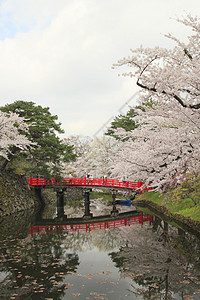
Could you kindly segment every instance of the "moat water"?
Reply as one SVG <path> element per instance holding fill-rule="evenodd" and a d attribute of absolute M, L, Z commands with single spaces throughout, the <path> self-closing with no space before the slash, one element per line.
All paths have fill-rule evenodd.
<path fill-rule="evenodd" d="M 88 226 L 56 226 L 53 220 L 54 226 L 33 227 L 41 219 L 34 213 L 25 212 L 20 214 L 0 219 L 0 300 L 17 299 L 26 300 L 31 299 L 40 300 L 107 299 L 111 300 L 126 299 L 200 299 L 200 244 L 198 238 L 187 233 L 179 235 L 176 227 L 169 227 L 168 233 L 165 232 L 162 222 L 155 222 L 155 217 L 143 222 L 137 222 L 130 218 L 127 222 L 103 223 L 108 225 L 100 228 Z M 109 203 L 95 198 L 91 203 L 91 212 L 93 216 L 108 215 L 113 208 Z M 84 208 L 83 201 L 77 202 L 68 202 L 64 209 L 68 219 L 84 216 Z M 56 214 L 55 206 L 45 208 L 42 219 L 55 220 Z M 134 205 L 127 206 L 117 205 L 117 210 L 121 213 L 135 211 Z M 65 225 L 66 220 L 61 222 Z M 111 226 L 107 224 L 116 224 Z"/>

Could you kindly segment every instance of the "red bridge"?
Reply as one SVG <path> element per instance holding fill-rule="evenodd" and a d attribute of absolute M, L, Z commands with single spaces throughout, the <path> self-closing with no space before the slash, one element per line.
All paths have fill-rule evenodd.
<path fill-rule="evenodd" d="M 29 185 L 33 187 L 38 186 L 48 187 L 55 186 L 69 186 L 90 187 L 95 187 L 114 188 L 123 189 L 140 190 L 141 193 L 141 188 L 143 184 L 141 181 L 129 181 L 123 180 L 121 181 L 117 179 L 101 178 L 71 177 L 66 177 L 59 180 L 54 178 L 48 179 L 43 178 L 39 177 L 33 178 L 34 177 L 29 177 L 28 179 Z M 146 190 L 150 189 L 150 187 L 146 187 L 148 188 L 143 188 Z"/>

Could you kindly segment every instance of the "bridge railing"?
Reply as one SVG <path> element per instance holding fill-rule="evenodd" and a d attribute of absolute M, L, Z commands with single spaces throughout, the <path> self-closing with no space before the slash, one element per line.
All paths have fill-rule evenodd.
<path fill-rule="evenodd" d="M 72 185 L 77 186 L 92 186 L 101 187 L 99 186 L 106 187 L 116 187 L 129 189 L 140 190 L 143 184 L 141 181 L 129 181 L 123 180 L 121 181 L 117 179 L 103 178 L 96 178 L 76 177 L 65 177 L 60 180 L 59 180 L 55 178 L 47 179 L 39 177 L 33 178 L 35 177 L 29 177 L 27 179 L 30 186 L 53 186 L 57 185 L 62 186 L 68 186 Z M 148 188 L 150 187 L 146 188 L 144 189 L 150 189 Z"/>

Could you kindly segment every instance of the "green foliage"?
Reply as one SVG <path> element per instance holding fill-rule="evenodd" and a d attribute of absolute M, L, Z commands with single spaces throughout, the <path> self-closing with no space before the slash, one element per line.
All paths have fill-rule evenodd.
<path fill-rule="evenodd" d="M 190 207 L 189 207 L 182 210 L 181 213 L 184 217 L 189 217 L 195 220 L 196 220 L 200 221 L 200 206 L 198 205 Z"/>
<path fill-rule="evenodd" d="M 141 104 L 143 105 L 137 106 L 136 105 L 135 109 L 131 108 L 127 113 L 128 114 L 124 115 L 120 114 L 119 116 L 115 117 L 115 119 L 111 122 L 111 126 L 110 127 L 105 134 L 105 135 L 109 135 L 119 140 L 121 139 L 115 132 L 116 129 L 121 128 L 127 131 L 131 131 L 138 127 L 139 125 L 134 121 L 134 117 L 137 116 L 137 112 L 136 109 L 141 109 L 139 110 L 145 111 L 145 107 L 152 107 L 156 102 L 151 99 L 147 99 L 146 101 Z M 128 139 L 126 138 L 122 140 L 124 141 Z"/>
<path fill-rule="evenodd" d="M 62 167 L 62 163 L 70 161 L 75 159 L 75 155 L 73 152 L 73 146 L 67 145 L 59 138 L 57 134 L 65 133 L 61 128 L 61 123 L 57 123 L 58 117 L 51 114 L 48 107 L 43 108 L 41 105 L 37 105 L 33 102 L 23 101 L 15 101 L 14 103 L 8 104 L 3 107 L 0 107 L 0 111 L 7 112 L 11 111 L 16 113 L 20 116 L 25 118 L 27 123 L 31 124 L 29 130 L 29 134 L 25 133 L 30 140 L 37 143 L 38 147 L 35 147 L 28 152 L 20 153 L 18 152 L 12 157 L 13 165 L 14 166 L 16 162 L 16 159 L 21 162 L 26 161 L 23 165 L 23 169 L 27 176 L 31 175 L 33 176 L 37 175 L 44 176 L 57 176 L 61 173 Z"/>
<path fill-rule="evenodd" d="M 111 122 L 111 126 L 105 134 L 108 135 L 109 135 L 117 139 L 120 139 L 120 137 L 115 134 L 115 129 L 120 128 L 122 128 L 128 131 L 134 130 L 137 126 L 133 119 L 137 114 L 134 109 L 130 109 L 125 116 L 121 114 L 117 117 Z"/>
<path fill-rule="evenodd" d="M 173 198 L 179 202 L 183 199 L 188 198 L 189 198 L 193 201 L 194 205 L 196 205 L 200 203 L 200 174 L 198 171 L 194 171 L 188 174 L 187 174 L 185 178 L 179 186 L 175 189 Z"/>

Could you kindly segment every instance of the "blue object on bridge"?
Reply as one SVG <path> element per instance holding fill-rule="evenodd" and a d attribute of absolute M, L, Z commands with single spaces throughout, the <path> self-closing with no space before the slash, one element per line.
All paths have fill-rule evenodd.
<path fill-rule="evenodd" d="M 130 206 L 130 199 L 125 200 L 127 199 L 121 199 L 119 200 L 115 200 L 115 203 L 118 204 L 123 205 Z"/>

